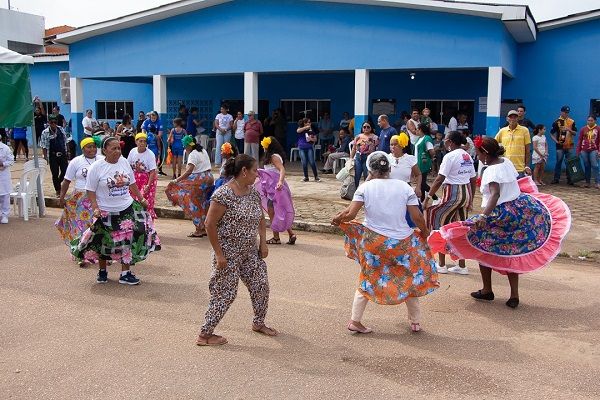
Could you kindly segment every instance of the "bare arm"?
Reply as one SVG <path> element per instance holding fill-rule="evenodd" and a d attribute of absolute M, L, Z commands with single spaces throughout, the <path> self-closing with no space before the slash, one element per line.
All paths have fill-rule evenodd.
<path fill-rule="evenodd" d="M 63 179 L 61 186 L 59 201 L 59 205 L 60 207 L 64 207 L 66 194 L 68 191 L 71 181 L 67 179 Z"/>
<path fill-rule="evenodd" d="M 417 206 L 413 205 L 407 205 L 407 209 L 411 218 L 420 231 L 420 235 L 425 239 L 429 236 L 429 230 L 426 225 L 424 217 L 422 213 Z"/>
<path fill-rule="evenodd" d="M 357 215 L 359 211 L 362 207 L 364 203 L 359 201 L 352 201 L 350 205 L 343 211 L 339 213 L 335 216 L 331 222 L 331 224 L 337 226 L 341 223 L 350 221 L 354 219 Z"/>
<path fill-rule="evenodd" d="M 143 205 L 145 204 L 147 207 L 147 202 L 143 197 L 136 183 L 135 182 L 129 185 L 130 192 L 137 198 L 140 199 L 140 203 Z"/>
<path fill-rule="evenodd" d="M 263 259 L 267 257 L 268 255 L 268 248 L 266 240 L 266 223 L 265 218 L 263 213 L 259 225 L 259 237 L 260 241 L 259 248 L 260 254 Z"/>
<path fill-rule="evenodd" d="M 276 186 L 276 189 L 279 190 L 282 188 L 283 184 L 286 174 L 285 168 L 279 157 L 272 156 L 271 159 L 272 164 L 278 169 L 280 175 L 279 180 Z"/>
<path fill-rule="evenodd" d="M 415 194 L 420 198 L 422 194 L 421 191 L 422 178 L 422 174 L 420 170 L 416 164 L 411 168 L 411 172 L 412 178 L 415 182 Z"/>
<path fill-rule="evenodd" d="M 191 163 L 188 163 L 184 172 L 180 177 L 175 180 L 178 183 L 185 179 L 186 179 L 190 176 L 193 171 L 195 167 L 195 165 Z"/>
<path fill-rule="evenodd" d="M 93 191 L 87 190 L 87 197 L 89 198 L 92 208 L 94 217 L 96 217 L 97 218 L 101 216 L 101 211 L 97 203 L 96 193 Z"/>
<path fill-rule="evenodd" d="M 217 225 L 223 217 L 227 209 L 225 206 L 212 200 L 210 205 L 205 223 L 205 228 L 210 242 L 213 249 L 214 250 L 218 268 L 224 268 L 227 264 L 227 259 L 226 259 L 218 239 Z M 265 237 L 266 235 L 266 227 L 265 229 Z"/>
<path fill-rule="evenodd" d="M 525 147 L 525 168 L 530 168 L 531 158 L 531 144 L 526 144 Z"/>

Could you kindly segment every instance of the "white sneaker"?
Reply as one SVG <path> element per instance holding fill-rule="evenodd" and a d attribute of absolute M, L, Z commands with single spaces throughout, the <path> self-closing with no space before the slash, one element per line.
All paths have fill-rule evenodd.
<path fill-rule="evenodd" d="M 8 217 L 6 216 L 2 216 L 1 220 L 0 218 L 0 223 L 3 224 L 8 224 Z"/>
<path fill-rule="evenodd" d="M 459 266 L 454 266 L 449 268 L 448 267 L 448 272 L 463 275 L 467 275 L 469 274 L 468 267 L 462 268 Z"/>
<path fill-rule="evenodd" d="M 447 274 L 448 272 L 448 268 L 445 266 L 440 266 L 436 263 L 437 268 L 436 268 L 438 273 L 443 274 Z"/>

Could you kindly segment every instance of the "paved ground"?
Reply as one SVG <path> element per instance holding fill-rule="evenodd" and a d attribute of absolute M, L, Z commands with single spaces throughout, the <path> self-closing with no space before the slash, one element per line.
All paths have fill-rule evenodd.
<path fill-rule="evenodd" d="M 557 195 L 561 198 L 570 206 L 573 217 L 573 226 L 578 228 L 572 230 L 564 244 L 564 255 L 575 257 L 584 256 L 588 260 L 600 261 L 600 210 L 598 206 L 600 202 L 600 190 L 592 188 L 588 189 L 569 186 L 563 184 L 543 186 L 540 190 Z M 340 198 L 339 193 L 340 184 L 333 175 L 321 175 L 322 182 L 302 182 L 302 172 L 299 162 L 287 164 L 288 180 L 294 199 L 296 211 L 296 221 L 312 224 L 321 224 L 328 225 L 332 217 L 347 206 L 349 202 Z M 173 207 L 167 200 L 164 190 L 171 177 L 160 177 L 157 193 L 156 206 L 179 211 L 179 207 Z M 54 192 L 49 174 L 45 181 L 45 192 L 47 196 L 52 196 Z M 22 170 L 23 160 L 19 160 L 13 169 L 13 177 L 16 181 Z M 477 192 L 475 203 L 475 211 L 479 212 L 480 196 Z M 164 171 L 170 173 L 169 166 Z M 218 176 L 218 171 L 214 170 L 214 175 Z"/>
<path fill-rule="evenodd" d="M 357 265 L 344 257 L 340 236 L 300 233 L 297 246 L 273 246 L 268 260 L 271 288 L 271 300 L 268 322 L 283 332 L 278 338 L 267 338 L 250 332 L 251 310 L 246 290 L 242 286 L 237 300 L 217 330 L 231 341 L 221 348 L 198 348 L 193 343 L 208 301 L 209 241 L 186 238 L 189 221 L 161 219 L 157 224 L 165 248 L 135 268 L 143 283 L 138 287 L 122 287 L 115 282 L 116 268 L 110 268 L 108 285 L 94 285 L 95 270 L 75 267 L 51 226 L 59 211 L 50 208 L 48 218 L 26 222 L 15 220 L 0 227 L 0 310 L 0 391 L 2 399 L 288 399 L 354 398 L 527 399 L 600 399 L 600 300 L 597 265 L 557 259 L 548 269 L 521 278 L 521 305 L 514 311 L 503 305 L 509 292 L 505 278 L 494 275 L 497 300 L 489 304 L 474 301 L 467 294 L 481 286 L 474 266 L 470 276 L 441 276 L 441 289 L 422 300 L 424 331 L 417 335 L 409 333 L 404 306 L 368 306 L 364 321 L 376 331 L 368 336 L 351 336 L 345 329 L 357 276 Z"/>

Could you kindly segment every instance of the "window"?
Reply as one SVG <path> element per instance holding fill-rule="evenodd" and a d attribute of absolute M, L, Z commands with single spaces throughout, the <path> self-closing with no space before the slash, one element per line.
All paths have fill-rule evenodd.
<path fill-rule="evenodd" d="M 280 105 L 281 108 L 285 114 L 288 122 L 296 122 L 305 117 L 309 117 L 313 122 L 317 122 L 322 117 L 324 113 L 328 113 L 331 115 L 331 99 L 282 99 Z"/>
<path fill-rule="evenodd" d="M 124 114 L 128 114 L 133 116 L 133 101 L 96 101 L 96 119 L 103 120 L 118 120 L 122 119 Z"/>
<path fill-rule="evenodd" d="M 461 112 L 467 114 L 467 120 L 472 128 L 474 113 L 474 100 L 435 100 L 413 99 L 411 102 L 411 110 L 409 110 L 409 115 L 413 109 L 417 109 L 420 113 L 425 108 L 429 108 L 431 112 L 430 115 L 433 121 L 438 124 L 447 125 L 451 117 L 455 117 L 457 113 Z"/>
<path fill-rule="evenodd" d="M 380 115 L 384 114 L 389 116 L 396 114 L 396 99 L 372 99 L 372 115 Z"/>
<path fill-rule="evenodd" d="M 52 112 L 53 107 L 57 106 L 57 102 L 55 101 L 43 101 L 41 102 L 47 116 L 53 113 Z"/>

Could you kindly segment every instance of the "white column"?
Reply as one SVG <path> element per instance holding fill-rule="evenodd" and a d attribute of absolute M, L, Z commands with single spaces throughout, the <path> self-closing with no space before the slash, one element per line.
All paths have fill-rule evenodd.
<path fill-rule="evenodd" d="M 71 113 L 83 113 L 84 109 L 83 100 L 83 83 L 81 78 L 70 78 L 70 91 L 71 109 Z"/>
<path fill-rule="evenodd" d="M 486 123 L 486 135 L 493 136 L 498 132 L 501 117 L 500 113 L 501 109 L 503 72 L 502 67 L 489 67 L 488 76 L 487 108 Z"/>
<path fill-rule="evenodd" d="M 153 75 L 153 108 L 159 115 L 167 113 L 167 89 L 166 76 L 162 75 Z"/>
<path fill-rule="evenodd" d="M 355 69 L 355 98 L 354 117 L 355 119 L 354 134 L 360 133 L 361 127 L 364 121 L 367 120 L 369 113 L 369 70 L 365 69 Z"/>
<path fill-rule="evenodd" d="M 244 114 L 247 115 L 249 111 L 253 111 L 258 113 L 258 73 L 254 72 L 244 72 Z"/>

